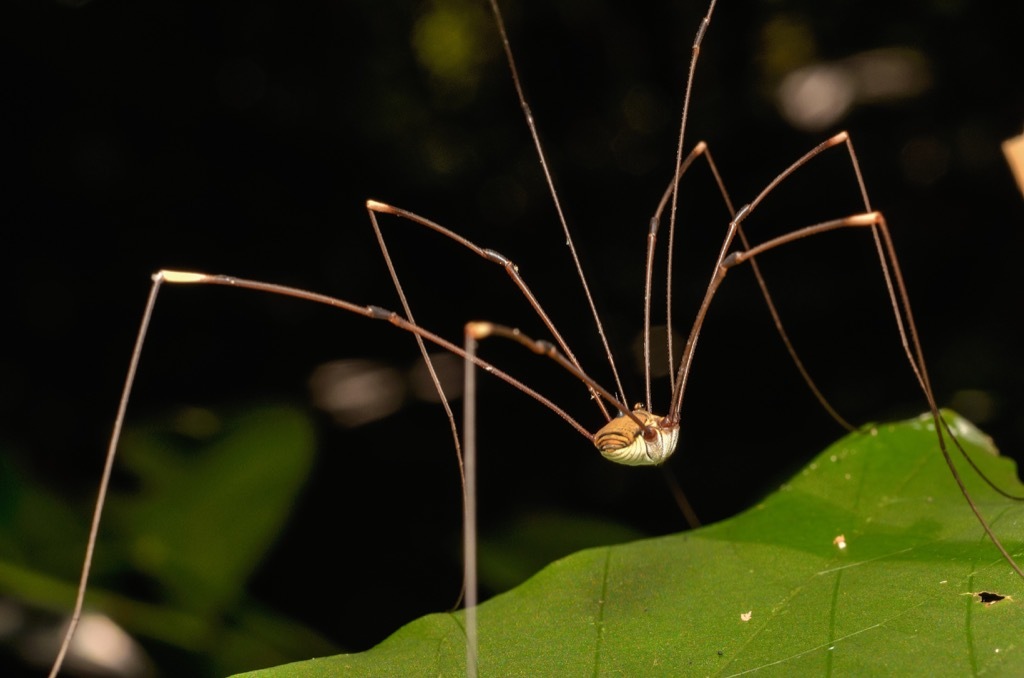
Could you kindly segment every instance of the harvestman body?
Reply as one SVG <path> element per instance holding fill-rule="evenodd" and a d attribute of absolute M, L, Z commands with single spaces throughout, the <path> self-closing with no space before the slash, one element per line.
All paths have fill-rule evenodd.
<path fill-rule="evenodd" d="M 684 158 L 684 139 L 693 79 L 702 41 L 711 20 L 716 0 L 712 0 L 695 38 L 686 85 L 676 157 L 676 171 L 652 220 L 648 235 L 645 299 L 646 402 L 631 407 L 587 375 L 511 260 L 494 251 L 483 249 L 445 228 L 411 212 L 373 200 L 367 201 L 368 213 L 406 315 L 373 306 L 364 306 L 302 289 L 220 275 L 164 270 L 154 275 L 110 441 L 72 619 L 51 674 L 58 674 L 81 612 L 100 518 L 125 413 L 142 348 L 157 297 L 163 283 L 224 285 L 283 295 L 331 306 L 375 320 L 383 320 L 415 336 L 447 412 L 457 447 L 461 450 L 452 413 L 426 351 L 425 340 L 465 359 L 468 366 L 464 424 L 465 444 L 466 623 L 468 671 L 474 675 L 476 658 L 475 625 L 475 453 L 474 366 L 479 366 L 539 401 L 593 442 L 604 458 L 625 465 L 660 465 L 673 453 L 679 440 L 681 404 L 694 354 L 709 306 L 730 268 L 743 263 L 750 263 L 781 336 L 804 379 L 826 409 L 846 428 L 851 428 L 824 400 L 791 346 L 755 261 L 756 256 L 794 241 L 825 232 L 862 227 L 871 231 L 905 354 L 934 419 L 939 447 L 965 498 L 994 545 L 1021 578 L 1024 574 L 996 537 L 967 492 L 947 450 L 946 435 L 963 451 L 940 415 L 932 391 L 900 267 L 883 215 L 872 210 L 849 135 L 840 132 L 811 150 L 778 175 L 749 204 L 735 210 L 707 147 L 701 142 Z M 435 231 L 505 269 L 555 339 L 553 343 L 531 339 L 515 329 L 488 322 L 467 323 L 465 346 L 460 346 L 416 324 L 378 225 L 378 215 L 398 216 Z M 671 260 L 679 180 L 697 158 L 706 160 L 732 217 L 701 304 L 677 366 L 673 362 L 670 329 L 668 350 L 672 390 L 669 409 L 664 415 L 651 412 L 650 349 L 652 265 L 662 213 L 669 211 L 668 325 L 671 329 Z M 836 147 L 845 148 L 858 182 L 864 206 L 864 212 L 803 227 L 752 246 L 741 228 L 744 221 L 780 183 L 819 154 Z M 505 337 L 557 362 L 586 385 L 607 420 L 594 434 L 546 397 L 476 355 L 476 341 L 492 336 Z M 490 1 L 516 90 L 561 223 L 620 394 L 623 390 L 564 217 L 529 107 L 523 92 L 501 15 L 495 0 Z"/>

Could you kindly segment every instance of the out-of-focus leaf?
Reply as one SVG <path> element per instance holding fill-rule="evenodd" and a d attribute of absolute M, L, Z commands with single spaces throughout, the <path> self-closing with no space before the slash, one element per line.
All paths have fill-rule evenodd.
<path fill-rule="evenodd" d="M 169 417 L 126 431 L 119 454 L 116 485 L 108 499 L 87 600 L 88 609 L 105 612 L 133 635 L 156 640 L 179 658 L 191 654 L 197 661 L 184 664 L 191 675 L 217 675 L 305 655 L 330 652 L 334 647 L 319 635 L 256 604 L 247 597 L 246 584 L 279 533 L 311 471 L 315 448 L 312 424 L 304 413 L 286 406 L 258 406 L 225 416 L 205 410 L 185 409 Z M 77 572 L 85 545 L 86 509 L 74 513 L 54 495 L 22 478 L 15 469 L 4 466 L 0 470 L 11 481 L 0 510 L 0 593 L 33 609 L 63 610 L 73 601 Z M 128 573 L 136 585 L 142 582 L 147 595 L 114 593 Z"/>
<path fill-rule="evenodd" d="M 223 420 L 211 413 L 190 411 L 180 414 L 175 426 L 187 432 L 199 427 L 200 446 L 194 438 L 155 429 L 135 429 L 124 441 L 120 464 L 136 474 L 139 490 L 112 503 L 111 530 L 132 536 L 124 546 L 135 565 L 158 581 L 170 600 L 180 601 L 182 607 L 205 614 L 220 611 L 243 595 L 245 584 L 281 528 L 311 468 L 315 447 L 313 429 L 305 416 L 290 408 L 257 407 Z"/>

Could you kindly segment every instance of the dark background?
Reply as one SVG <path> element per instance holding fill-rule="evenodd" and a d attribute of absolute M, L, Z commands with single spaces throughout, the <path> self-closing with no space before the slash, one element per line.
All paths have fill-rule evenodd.
<path fill-rule="evenodd" d="M 274 2 L 7 3 L 0 19 L 4 185 L 2 202 L 5 304 L 0 362 L 0 440 L 36 478 L 87 509 L 151 273 L 163 267 L 224 273 L 300 286 L 360 303 L 399 308 L 364 212 L 368 196 L 415 211 L 513 259 L 594 377 L 612 388 L 484 3 L 378 2 L 367 0 L 298 6 Z M 1019 273 L 1024 204 L 998 147 L 1024 124 L 1019 51 L 1020 6 L 1001 2 L 723 2 L 707 34 L 697 75 L 687 144 L 707 140 L 737 204 L 747 202 L 784 167 L 836 130 L 851 131 L 874 206 L 886 213 L 899 251 L 940 405 L 958 404 L 1018 459 L 1024 446 Z M 336 358 L 370 358 L 408 370 L 418 358 L 411 338 L 387 326 L 310 304 L 234 290 L 168 288 L 161 300 L 130 414 L 139 420 L 186 404 L 227 408 L 266 401 L 299 403 L 317 417 L 321 450 L 316 473 L 288 532 L 252 584 L 254 595 L 317 627 L 344 647 L 363 649 L 418 614 L 447 608 L 458 592 L 459 493 L 451 443 L 440 408 L 414 400 L 390 418 L 353 429 L 338 428 L 309 404 L 306 381 L 314 366 Z M 640 330 L 645 229 L 672 169 L 685 71 L 703 2 L 625 3 L 587 1 L 505 3 L 512 42 L 566 212 L 633 402 L 641 399 L 642 382 L 629 348 Z M 704 520 L 714 521 L 747 507 L 842 432 L 815 403 L 783 351 L 748 270 L 730 274 L 705 328 L 684 405 L 682 441 L 671 467 Z M 836 407 L 854 423 L 913 415 L 927 407 L 904 360 L 866 232 L 819 237 L 763 258 L 763 267 L 800 353 Z M 683 525 L 658 472 L 612 467 L 562 421 L 498 382 L 481 380 L 482 527 L 491 530 L 526 512 L 546 509 L 618 520 L 645 534 L 667 534 Z M 490 319 L 546 335 L 498 268 L 392 219 L 384 225 L 420 322 L 456 340 L 468 319 Z M 884 47 L 911 49 L 930 75 L 926 89 L 913 97 L 858 103 L 835 125 L 815 133 L 795 130 L 779 115 L 772 93 L 784 70 Z M 848 162 L 834 150 L 777 192 L 747 224 L 755 239 L 862 210 Z M 685 180 L 675 318 L 687 329 L 728 221 L 702 166 Z M 470 23 L 477 73 L 444 80 L 416 56 L 415 26 L 443 6 Z M 582 388 L 543 361 L 496 340 L 482 350 L 595 429 L 603 422 Z M 768 41 L 772 26 L 797 26 L 806 47 Z M 329 550 L 339 540 L 350 549 L 340 563 Z M 668 385 L 657 382 L 656 406 L 665 408 Z M 626 112 L 642 101 L 640 123 Z"/>

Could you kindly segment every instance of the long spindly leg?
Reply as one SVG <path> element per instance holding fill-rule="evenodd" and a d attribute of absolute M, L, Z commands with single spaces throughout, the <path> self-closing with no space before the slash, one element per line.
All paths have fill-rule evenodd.
<path fill-rule="evenodd" d="M 658 222 L 682 175 L 699 155 L 706 158 L 722 198 L 731 216 L 730 229 L 719 257 L 719 265 L 735 238 L 739 238 L 742 247 L 749 252 L 763 251 L 752 247 L 742 224 L 778 185 L 818 155 L 832 148 L 842 147 L 846 149 L 866 214 L 872 211 L 870 200 L 852 141 L 848 133 L 843 131 L 815 146 L 773 179 L 738 215 L 707 145 L 701 141 L 682 162 L 673 183 L 667 188 L 651 223 L 648 251 L 648 279 L 645 297 L 645 331 L 649 331 L 650 273 Z M 894 250 L 888 255 L 879 229 L 873 227 L 872 232 L 883 276 L 893 309 L 902 346 L 921 389 L 931 405 L 934 397 L 915 325 L 909 313 L 909 299 L 904 290 L 901 303 L 897 303 L 898 290 L 902 289 L 902 278 L 896 266 Z M 855 428 L 834 409 L 820 390 L 804 365 L 786 331 L 755 257 L 751 255 L 748 259 L 780 337 L 803 379 L 821 405 L 840 425 L 849 430 Z M 966 452 L 944 419 L 939 418 L 936 423 L 944 429 L 956 448 L 981 479 L 1000 495 L 1015 500 L 1024 500 L 1024 496 L 1017 496 L 1002 489 L 983 473 Z M 672 246 L 675 228 L 672 221 L 669 231 L 669 243 L 667 305 L 667 322 L 671 328 Z M 672 360 L 672 334 L 670 330 L 667 334 L 670 374 L 674 374 Z M 681 399 L 685 384 L 677 390 L 673 377 L 673 403 Z M 688 374 L 688 368 L 679 370 L 680 376 Z M 906 308 L 906 314 L 899 311 L 900 307 Z"/>
<path fill-rule="evenodd" d="M 367 200 L 367 209 L 388 269 L 408 320 L 415 323 L 415 318 L 393 263 L 377 217 L 378 214 L 387 214 L 399 217 L 435 232 L 462 246 L 487 261 L 502 267 L 549 331 L 562 352 L 579 371 L 583 373 L 583 368 L 555 324 L 521 274 L 517 265 L 507 257 L 494 250 L 481 247 L 451 230 L 433 221 L 409 211 L 374 200 Z M 591 388 L 591 393 L 606 420 L 611 418 L 602 398 L 598 397 L 598 393 Z"/>
<path fill-rule="evenodd" d="M 651 410 L 651 372 L 650 343 L 653 266 L 657 238 L 663 214 L 684 174 L 698 158 L 705 158 L 731 221 L 736 217 L 736 209 L 707 144 L 701 140 L 683 160 L 672 183 L 667 187 L 651 221 L 648 236 L 644 305 L 644 335 L 645 379 L 648 409 Z M 856 429 L 831 404 L 814 381 L 799 355 L 786 329 L 757 260 L 751 259 L 750 264 L 776 330 L 799 373 L 819 404 L 840 426 L 849 431 Z M 667 354 L 671 389 L 675 386 L 675 370 L 672 324 L 674 248 L 677 221 L 672 220 L 668 229 L 666 281 L 666 330 Z M 738 223 L 736 233 L 743 247 L 749 249 L 751 245 L 742 225 Z"/>
<path fill-rule="evenodd" d="M 509 68 L 517 98 L 530 134 L 558 220 L 562 228 L 566 244 L 582 287 L 589 309 L 612 372 L 619 397 L 623 400 L 627 400 L 606 333 L 595 303 L 566 219 L 547 158 L 542 146 L 535 119 L 525 95 L 518 69 L 506 28 L 497 0 L 488 0 L 498 31 L 500 40 Z M 713 0 L 695 42 L 695 46 L 699 44 L 715 4 Z M 681 128 L 685 130 L 686 120 L 684 115 Z M 690 81 L 693 76 L 694 59 L 690 72 Z M 689 100 L 688 93 L 685 100 Z"/>
<path fill-rule="evenodd" d="M 878 212 L 871 212 L 804 228 L 768 241 L 750 249 L 730 255 L 722 269 L 723 273 L 729 267 L 747 260 L 758 254 L 795 240 L 844 227 L 871 227 L 883 264 L 890 301 L 899 330 L 900 337 L 912 369 L 926 399 L 933 418 L 940 450 L 959 489 L 987 535 L 1009 565 L 1023 579 L 1024 572 L 996 535 L 966 488 L 960 473 L 950 456 L 943 431 L 952 439 L 965 458 L 970 459 L 941 415 L 929 380 L 908 294 L 897 255 L 884 216 Z M 993 485 L 972 462 L 971 465 L 988 484 Z M 1002 492 L 1004 496 L 1015 498 L 1006 493 Z"/>
<path fill-rule="evenodd" d="M 1017 574 L 1024 579 L 1024 572 L 993 531 L 968 491 L 949 453 L 943 430 L 959 446 L 959 442 L 945 424 L 931 388 L 904 279 L 885 219 L 880 212 L 867 212 L 799 228 L 749 248 L 735 251 L 730 250 L 739 226 L 772 189 L 796 169 L 826 148 L 848 140 L 848 135 L 842 133 L 815 148 L 780 175 L 751 203 L 742 208 L 731 222 L 711 279 L 689 336 L 681 359 L 671 406 L 667 418 L 671 421 L 678 421 L 687 379 L 701 330 L 711 302 L 729 270 L 739 264 L 784 245 L 816 235 L 847 228 L 869 228 L 875 240 L 890 301 L 900 338 L 913 373 L 925 397 L 934 421 L 940 450 L 962 494 L 990 540 Z"/>
<path fill-rule="evenodd" d="M 700 157 L 705 159 L 715 181 L 719 194 L 731 220 L 736 217 L 736 209 L 707 144 L 701 140 L 681 162 L 673 179 L 665 190 L 649 226 L 645 264 L 643 347 L 645 373 L 646 410 L 652 411 L 651 368 L 651 314 L 654 264 L 658 236 L 664 211 L 675 198 L 677 189 L 684 175 Z M 790 357 L 807 386 L 824 410 L 844 429 L 852 431 L 855 427 L 839 414 L 814 381 L 799 355 L 785 327 L 757 261 L 751 258 L 750 264 L 775 327 Z M 666 352 L 671 390 L 675 384 L 672 318 L 673 297 L 672 293 L 676 229 L 677 219 L 671 219 L 669 225 L 667 243 L 667 260 L 665 298 L 666 306 Z M 700 525 L 700 521 L 681 487 L 669 468 L 664 466 L 663 471 L 670 490 L 690 527 L 695 528 Z M 736 233 L 744 248 L 750 248 L 750 243 L 741 224 L 737 224 Z"/>
<path fill-rule="evenodd" d="M 925 395 L 931 408 L 936 411 L 933 392 L 916 325 L 911 314 L 909 296 L 906 291 L 901 272 L 892 243 L 888 241 L 888 230 L 879 226 L 871 229 L 883 277 L 893 310 L 902 347 L 921 390 Z M 767 197 L 775 188 L 796 171 L 827 150 L 840 147 L 846 150 L 866 213 L 872 213 L 872 207 L 852 140 L 847 132 L 843 131 L 824 141 L 806 153 L 769 183 L 744 210 L 743 218 L 735 219 L 738 233 L 742 223 Z M 1013 495 L 996 486 L 974 463 L 944 420 L 940 418 L 935 423 L 944 429 L 960 453 L 983 481 L 999 494 L 1014 500 L 1024 500 L 1022 496 Z M 749 251 L 754 251 L 747 241 L 743 237 L 743 246 Z M 751 264 L 757 263 L 751 258 Z"/>
<path fill-rule="evenodd" d="M 559 416 L 591 442 L 594 436 L 571 416 L 548 398 L 488 362 L 476 357 L 469 357 L 463 348 L 411 322 L 397 313 L 375 306 L 361 306 L 344 300 L 297 288 L 221 275 L 166 270 L 155 273 L 142 317 L 119 401 L 117 412 L 107 448 L 73 609 L 67 629 L 50 673 L 51 678 L 59 673 L 81 616 L 99 530 L 121 434 L 146 339 L 159 294 L 164 284 L 198 284 L 227 286 L 291 297 L 329 306 L 374 320 L 384 321 L 471 362 L 536 400 Z M 591 386 L 616 409 L 626 408 L 612 394 L 599 386 L 558 353 L 553 345 L 524 338 L 535 351 L 550 355 L 565 368 Z"/>

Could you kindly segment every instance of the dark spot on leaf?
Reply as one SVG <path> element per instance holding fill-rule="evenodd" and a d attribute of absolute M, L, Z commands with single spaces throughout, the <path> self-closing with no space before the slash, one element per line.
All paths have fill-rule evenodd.
<path fill-rule="evenodd" d="M 978 598 L 980 602 L 986 605 L 991 605 L 1003 600 L 1008 597 L 996 593 L 983 591 L 975 594 Z"/>

